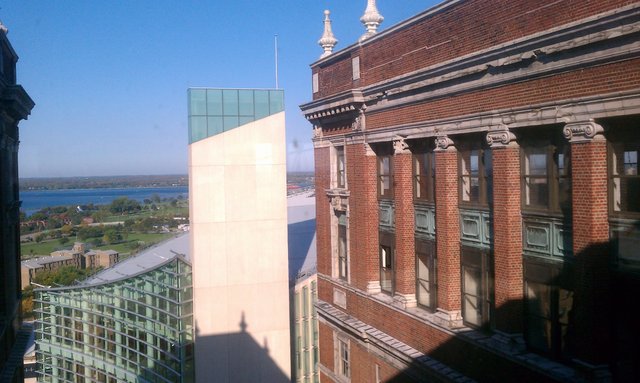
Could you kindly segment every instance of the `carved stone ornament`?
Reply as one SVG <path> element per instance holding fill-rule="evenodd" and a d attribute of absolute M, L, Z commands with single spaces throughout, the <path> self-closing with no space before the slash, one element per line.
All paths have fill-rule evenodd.
<path fill-rule="evenodd" d="M 604 139 L 602 133 L 604 132 L 604 128 L 600 125 L 591 120 L 582 122 L 570 123 L 565 126 L 563 130 L 563 133 L 566 139 L 572 143 L 583 142 L 587 142 L 591 141 L 595 139 Z"/>
<path fill-rule="evenodd" d="M 372 148 L 370 144 L 366 143 L 364 143 L 365 151 L 365 155 L 368 156 L 376 156 L 376 154 L 374 150 Z"/>
<path fill-rule="evenodd" d="M 322 138 L 323 134 L 322 133 L 322 129 L 320 126 L 316 125 L 315 125 L 313 129 L 313 138 Z"/>
<path fill-rule="evenodd" d="M 409 146 L 407 142 L 406 141 L 406 137 L 396 135 L 393 140 L 393 146 L 395 155 L 396 154 L 406 154 L 410 153 Z"/>
<path fill-rule="evenodd" d="M 330 197 L 330 203 L 333 209 L 336 211 L 346 212 L 348 204 L 348 198 L 343 196 L 338 195 L 334 195 Z"/>
<path fill-rule="evenodd" d="M 496 148 L 510 146 L 510 144 L 515 144 L 516 136 L 510 131 L 506 128 L 500 130 L 488 132 L 486 138 L 487 144 L 492 148 Z"/>
<path fill-rule="evenodd" d="M 362 105 L 358 112 L 358 116 L 355 118 L 353 123 L 352 124 L 352 130 L 357 131 L 361 131 L 365 130 L 365 115 L 366 105 Z"/>
<path fill-rule="evenodd" d="M 435 150 L 446 150 L 454 145 L 454 143 L 452 139 L 445 135 L 443 135 L 435 138 Z"/>

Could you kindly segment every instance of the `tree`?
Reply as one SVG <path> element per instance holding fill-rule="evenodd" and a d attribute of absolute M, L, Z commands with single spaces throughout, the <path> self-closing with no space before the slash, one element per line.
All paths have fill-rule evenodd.
<path fill-rule="evenodd" d="M 60 240 L 58 240 L 61 245 L 64 245 L 68 243 L 69 241 L 69 237 L 65 236 L 62 237 L 58 239 Z"/>

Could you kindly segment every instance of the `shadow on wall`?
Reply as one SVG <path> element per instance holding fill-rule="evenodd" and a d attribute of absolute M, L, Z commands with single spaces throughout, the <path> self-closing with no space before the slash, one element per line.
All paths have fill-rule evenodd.
<path fill-rule="evenodd" d="M 196 352 L 206 353 L 206 357 L 196 355 L 196 363 L 210 363 L 208 370 L 213 372 L 213 376 L 198 376 L 198 368 L 196 364 L 196 382 L 200 383 L 213 382 L 256 383 L 278 383 L 290 382 L 289 378 L 277 365 L 271 357 L 268 343 L 265 338 L 262 345 L 258 344 L 247 330 L 250 326 L 246 321 L 244 311 L 238 324 L 240 332 L 207 336 L 202 336 L 199 332 L 196 322 Z"/>
<path fill-rule="evenodd" d="M 524 263 L 525 300 L 510 301 L 494 310 L 494 318 L 513 318 L 513 314 L 524 319 L 522 331 L 528 348 L 517 353 L 522 356 L 539 354 L 558 364 L 573 367 L 579 376 L 562 378 L 549 376 L 545 370 L 551 368 L 550 363 L 534 371 L 522 360 L 517 362 L 507 361 L 498 354 L 469 341 L 469 336 L 456 335 L 424 357 L 414 360 L 407 369 L 382 381 L 393 383 L 418 382 L 442 382 L 451 380 L 426 367 L 428 360 L 434 360 L 454 367 L 456 371 L 480 382 L 504 382 L 587 381 L 640 382 L 640 327 L 636 316 L 632 313 L 640 295 L 640 221 L 633 224 L 622 236 L 608 242 L 593 245 L 572 256 L 559 267 L 542 259 L 532 263 Z M 490 331 L 486 331 L 487 339 L 494 334 Z"/>
<path fill-rule="evenodd" d="M 289 259 L 289 278 L 294 280 L 301 271 L 304 265 L 316 231 L 316 220 L 314 219 L 288 224 L 288 237 Z"/>

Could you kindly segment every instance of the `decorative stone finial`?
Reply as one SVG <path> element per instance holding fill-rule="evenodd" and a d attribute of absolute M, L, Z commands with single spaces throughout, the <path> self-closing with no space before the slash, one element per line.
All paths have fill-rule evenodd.
<path fill-rule="evenodd" d="M 1 20 L 0 22 L 0 31 L 6 35 L 7 33 L 8 35 L 8 29 L 2 22 Z"/>
<path fill-rule="evenodd" d="M 329 17 L 330 13 L 330 10 L 325 10 L 324 13 L 325 16 L 324 21 L 324 32 L 321 38 L 317 43 L 324 49 L 324 53 L 319 58 L 323 58 L 331 54 L 335 45 L 338 43 L 338 40 L 334 37 L 331 26 L 331 21 Z"/>
<path fill-rule="evenodd" d="M 366 31 L 360 38 L 359 41 L 362 41 L 376 34 L 378 26 L 383 22 L 384 18 L 379 12 L 376 6 L 376 0 L 368 0 L 366 9 L 363 15 L 359 20 L 365 25 Z"/>

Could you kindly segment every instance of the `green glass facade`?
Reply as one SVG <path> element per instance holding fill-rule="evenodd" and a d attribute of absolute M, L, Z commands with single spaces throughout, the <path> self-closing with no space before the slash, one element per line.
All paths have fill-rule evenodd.
<path fill-rule="evenodd" d="M 216 89 L 192 88 L 188 90 L 189 126 L 189 144 L 238 127 L 269 116 L 284 111 L 284 90 L 254 89 Z"/>
<path fill-rule="evenodd" d="M 35 290 L 36 332 L 36 353 L 39 370 L 38 382 L 193 382 L 193 344 L 194 338 L 193 323 L 192 280 L 191 265 L 177 256 L 157 266 L 130 277 L 99 284 L 64 288 Z"/>

